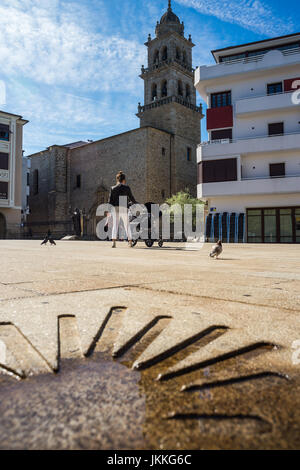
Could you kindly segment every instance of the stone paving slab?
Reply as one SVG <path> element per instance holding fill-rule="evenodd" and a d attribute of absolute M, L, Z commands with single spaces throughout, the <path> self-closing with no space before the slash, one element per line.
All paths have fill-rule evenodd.
<path fill-rule="evenodd" d="M 283 287 L 275 287 L 268 285 L 260 287 L 254 285 L 259 282 L 254 280 L 251 286 L 249 280 L 247 284 L 239 283 L 239 279 L 235 279 L 235 277 L 230 275 L 228 280 L 220 278 L 217 274 L 213 280 L 207 279 L 201 281 L 188 279 L 184 279 L 176 281 L 167 281 L 163 283 L 152 283 L 151 286 L 145 286 L 149 289 L 162 292 L 187 295 L 198 297 L 200 302 L 202 297 L 238 302 L 256 305 L 273 306 L 277 308 L 288 309 L 300 311 L 300 295 L 299 286 L 294 284 L 290 290 Z"/>
<path fill-rule="evenodd" d="M 197 252 L 184 251 L 181 244 L 166 244 L 164 249 L 128 248 L 122 244 L 112 251 L 108 243 L 90 242 L 58 242 L 57 247 L 41 247 L 37 241 L 0 241 L 1 272 L 0 277 L 0 339 L 7 347 L 5 363 L 0 363 L 1 433 L 0 448 L 64 448 L 134 448 L 134 443 L 141 448 L 246 448 L 295 448 L 300 447 L 300 417 L 295 408 L 300 408 L 300 375 L 294 343 L 300 339 L 299 293 L 300 251 L 298 246 L 227 245 L 219 262 L 209 259 L 210 244 Z M 37 413 L 32 416 L 28 402 L 30 396 L 35 397 Z M 115 410 L 109 396 L 112 392 L 120 409 Z M 55 398 L 55 376 L 62 402 Z M 120 421 L 120 427 L 108 418 L 110 414 Z M 90 399 L 94 404 L 92 415 L 88 412 Z M 10 381 L 22 378 L 17 387 Z M 122 430 L 127 426 L 129 431 L 127 438 Z M 139 428 L 135 431 L 134 420 L 139 421 Z M 65 423 L 60 430 L 54 422 Z M 127 390 L 131 401 L 126 406 Z M 42 423 L 45 419 L 50 424 L 45 428 Z M 115 386 L 121 394 L 114 394 Z M 98 405 L 101 398 L 105 406 Z"/>
<path fill-rule="evenodd" d="M 17 287 L 5 286 L 7 285 L 0 284 L 0 302 L 4 300 L 20 298 L 30 297 L 32 294 L 30 290 L 21 289 Z"/>

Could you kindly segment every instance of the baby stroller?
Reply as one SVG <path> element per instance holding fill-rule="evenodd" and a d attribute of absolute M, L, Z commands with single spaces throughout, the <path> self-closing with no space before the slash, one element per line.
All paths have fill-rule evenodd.
<path fill-rule="evenodd" d="M 136 232 L 140 230 L 139 225 L 143 230 L 143 226 L 147 227 L 146 233 L 143 231 L 140 234 L 140 239 L 144 241 L 146 246 L 150 249 L 157 241 L 160 248 L 163 246 L 163 240 L 161 236 L 161 212 L 158 221 L 152 219 L 151 214 L 151 205 L 155 203 L 148 202 L 144 205 L 145 209 L 143 213 L 140 214 L 141 220 L 131 214 L 129 208 L 129 219 L 131 230 L 135 228 Z M 151 238 L 151 233 L 152 223 L 159 224 L 158 233 L 159 237 L 156 239 Z M 132 246 L 136 246 L 138 239 L 132 241 Z"/>

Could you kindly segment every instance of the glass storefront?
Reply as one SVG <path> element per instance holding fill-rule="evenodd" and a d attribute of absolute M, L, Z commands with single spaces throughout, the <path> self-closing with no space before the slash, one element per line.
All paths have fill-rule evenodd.
<path fill-rule="evenodd" d="M 247 225 L 248 243 L 300 243 L 300 207 L 290 207 L 288 208 L 277 208 L 255 209 L 247 209 Z"/>

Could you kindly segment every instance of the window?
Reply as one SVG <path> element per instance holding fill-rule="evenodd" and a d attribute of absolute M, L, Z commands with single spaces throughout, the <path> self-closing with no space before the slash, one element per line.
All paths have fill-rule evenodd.
<path fill-rule="evenodd" d="M 39 174 L 38 170 L 34 170 L 33 177 L 33 195 L 37 195 L 39 191 Z"/>
<path fill-rule="evenodd" d="M 268 125 L 268 132 L 269 136 L 278 135 L 283 135 L 284 133 L 284 123 L 282 122 L 278 123 L 273 123 Z"/>
<path fill-rule="evenodd" d="M 76 188 L 81 188 L 81 175 L 77 175 L 76 178 Z"/>
<path fill-rule="evenodd" d="M 281 93 L 283 92 L 283 89 L 282 82 L 279 82 L 277 83 L 268 84 L 267 87 L 267 94 L 270 95 Z"/>
<path fill-rule="evenodd" d="M 6 182 L 0 182 L 0 200 L 7 200 L 8 198 L 8 183 Z"/>
<path fill-rule="evenodd" d="M 211 108 L 223 107 L 231 105 L 232 101 L 231 100 L 231 91 L 227 91 L 223 92 L 215 93 L 211 94 Z"/>
<path fill-rule="evenodd" d="M 187 61 L 186 51 L 184 49 L 182 59 L 183 63 L 186 63 Z"/>
<path fill-rule="evenodd" d="M 211 139 L 212 141 L 219 140 L 228 139 L 232 140 L 232 129 L 224 129 L 222 130 L 212 131 L 211 134 Z"/>
<path fill-rule="evenodd" d="M 0 153 L 0 169 L 4 170 L 8 170 L 8 154 L 6 153 Z"/>
<path fill-rule="evenodd" d="M 27 186 L 31 185 L 30 184 L 30 175 L 31 174 L 27 173 Z"/>
<path fill-rule="evenodd" d="M 176 50 L 176 59 L 179 60 L 181 59 L 180 49 L 177 47 Z"/>
<path fill-rule="evenodd" d="M 267 243 L 276 243 L 277 241 L 277 228 L 276 213 L 276 209 L 265 209 L 264 212 L 263 225 L 264 223 L 264 242 Z"/>
<path fill-rule="evenodd" d="M 165 199 L 165 190 L 163 190 L 162 189 L 161 194 L 162 199 Z"/>
<path fill-rule="evenodd" d="M 187 161 L 191 161 L 191 157 L 192 149 L 189 147 L 187 147 Z"/>
<path fill-rule="evenodd" d="M 9 136 L 10 132 L 9 130 L 9 126 L 4 124 L 0 124 L 0 140 L 1 140 L 9 141 Z"/>
<path fill-rule="evenodd" d="M 280 177 L 285 176 L 285 163 L 278 163 L 274 164 L 271 164 L 269 165 L 270 169 L 270 177 Z"/>
<path fill-rule="evenodd" d="M 198 166 L 199 172 L 199 184 L 208 183 L 222 182 L 231 181 L 237 181 L 237 161 L 236 157 L 231 159 L 225 159 L 210 161 L 205 161 L 201 162 Z"/>
<path fill-rule="evenodd" d="M 292 243 L 293 241 L 293 224 L 292 211 L 291 207 L 286 209 L 279 209 L 280 225 L 280 243 Z"/>
<path fill-rule="evenodd" d="M 263 242 L 262 231 L 262 210 L 259 209 L 257 210 L 248 209 L 247 214 L 248 237 L 248 242 L 251 243 L 261 243 Z"/>
<path fill-rule="evenodd" d="M 225 56 L 221 56 L 219 59 L 220 63 L 223 62 L 227 62 L 229 61 L 241 59 L 246 57 L 246 53 L 242 53 L 242 54 L 233 55 Z"/>
<path fill-rule="evenodd" d="M 283 51 L 292 49 L 299 48 L 299 42 L 294 43 L 286 44 L 283 46 L 275 46 L 263 49 L 258 49 L 250 51 L 247 51 L 243 53 L 237 55 L 233 55 L 221 56 L 219 59 L 220 62 L 225 62 L 233 60 L 245 58 L 250 57 L 254 57 L 260 55 L 266 54 L 268 52 L 272 50 L 278 50 Z"/>
<path fill-rule="evenodd" d="M 166 150 L 163 146 L 162 148 L 162 155 L 165 156 L 166 152 Z"/>

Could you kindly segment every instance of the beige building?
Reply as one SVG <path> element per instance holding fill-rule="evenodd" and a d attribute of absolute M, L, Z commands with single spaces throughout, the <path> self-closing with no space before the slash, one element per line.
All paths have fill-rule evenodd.
<path fill-rule="evenodd" d="M 0 238 L 19 238 L 21 233 L 22 188 L 22 155 L 23 127 L 28 121 L 24 120 L 21 116 L 1 111 L 0 112 Z"/>
<path fill-rule="evenodd" d="M 27 219 L 27 230 L 31 230 L 34 236 L 41 236 L 50 228 L 58 237 L 72 231 L 71 213 L 77 208 L 85 213 L 85 236 L 95 236 L 96 218 L 96 209 L 99 204 L 107 201 L 110 188 L 115 182 L 115 175 L 120 170 L 124 171 L 137 201 L 141 203 L 150 202 L 163 203 L 170 195 L 187 188 L 196 196 L 197 175 L 196 166 L 196 148 L 201 139 L 200 132 L 200 122 L 203 116 L 201 107 L 196 107 L 196 96 L 193 84 L 192 52 L 193 44 L 190 35 L 187 40 L 184 35 L 184 26 L 173 12 L 169 1 L 169 8 L 157 24 L 155 38 L 148 37 L 146 44 L 148 51 L 148 66 L 142 68 L 140 77 L 144 80 L 144 105 L 139 104 L 137 116 L 140 120 L 140 128 L 94 142 L 78 142 L 61 146 L 54 145 L 41 152 L 31 155 L 30 197 L 29 202 L 31 212 Z"/>

